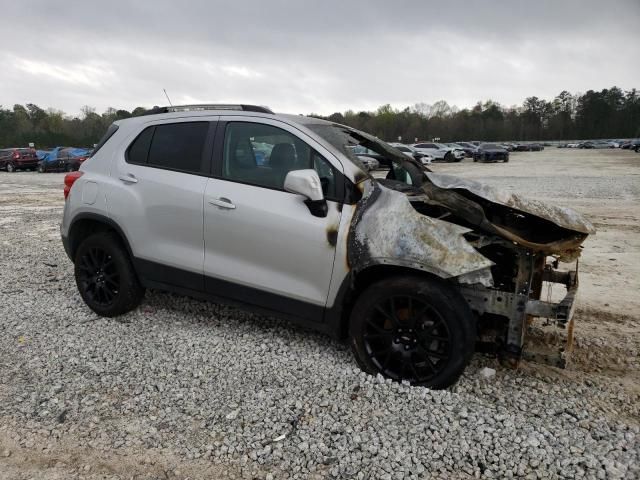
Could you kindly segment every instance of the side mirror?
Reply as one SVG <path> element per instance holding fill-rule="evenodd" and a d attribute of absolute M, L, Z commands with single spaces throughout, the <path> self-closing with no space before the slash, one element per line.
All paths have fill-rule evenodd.
<path fill-rule="evenodd" d="M 284 183 L 284 189 L 288 192 L 301 195 L 306 198 L 305 202 L 312 214 L 318 217 L 326 217 L 327 213 L 327 204 L 323 193 L 321 181 L 316 171 L 311 169 L 289 171 L 287 174 Z"/>

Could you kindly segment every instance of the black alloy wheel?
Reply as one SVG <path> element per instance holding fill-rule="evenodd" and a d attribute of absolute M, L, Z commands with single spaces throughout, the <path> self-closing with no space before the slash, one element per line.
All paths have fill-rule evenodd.
<path fill-rule="evenodd" d="M 84 296 L 97 305 L 105 307 L 110 306 L 118 295 L 120 291 L 120 276 L 116 268 L 115 261 L 111 255 L 106 251 L 98 247 L 88 248 L 83 256 L 79 258 L 79 263 L 78 267 L 79 275 L 79 280 Z"/>
<path fill-rule="evenodd" d="M 397 295 L 386 298 L 377 303 L 372 316 L 367 319 L 363 336 L 366 353 L 381 374 L 396 381 L 407 380 L 415 384 L 421 384 L 432 378 L 443 369 L 451 355 L 451 335 L 448 327 L 439 313 L 418 297 Z"/>
<path fill-rule="evenodd" d="M 475 343 L 475 318 L 467 303 L 460 293 L 445 282 L 435 278 L 408 276 L 400 276 L 386 279 L 373 284 L 360 294 L 352 310 L 349 328 L 349 332 L 352 349 L 360 367 L 370 374 L 380 374 L 395 381 L 406 381 L 413 385 L 427 386 L 431 388 L 444 388 L 455 383 L 472 357 Z"/>
<path fill-rule="evenodd" d="M 140 284 L 127 252 L 118 236 L 113 232 L 99 232 L 85 239 L 79 246 L 74 258 L 76 285 L 84 301 L 93 311 L 102 316 L 111 317 L 123 314 L 132 310 L 138 306 L 144 295 L 145 290 Z"/>

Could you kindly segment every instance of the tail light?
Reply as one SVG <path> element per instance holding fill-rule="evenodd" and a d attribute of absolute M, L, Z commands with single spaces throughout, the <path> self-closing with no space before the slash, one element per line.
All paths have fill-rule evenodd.
<path fill-rule="evenodd" d="M 84 173 L 80 171 L 76 171 L 69 173 L 65 176 L 64 181 L 64 196 L 65 200 L 66 200 L 75 181 L 80 178 Z"/>

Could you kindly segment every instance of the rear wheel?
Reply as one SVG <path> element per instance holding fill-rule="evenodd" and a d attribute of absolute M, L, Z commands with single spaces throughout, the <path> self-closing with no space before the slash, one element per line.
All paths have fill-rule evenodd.
<path fill-rule="evenodd" d="M 7 172 L 8 172 L 12 173 L 16 171 L 16 169 L 13 163 L 9 162 L 8 164 L 7 162 L 6 168 Z"/>
<path fill-rule="evenodd" d="M 37 170 L 40 173 L 45 173 L 45 169 L 44 165 L 40 164 L 42 165 L 38 165 Z"/>
<path fill-rule="evenodd" d="M 68 163 L 68 164 L 65 165 L 65 172 L 70 172 L 74 171 L 74 169 L 72 165 Z"/>
<path fill-rule="evenodd" d="M 85 303 L 95 312 L 99 315 L 107 317 L 118 316 L 134 309 L 138 306 L 144 295 L 144 288 L 140 285 L 128 255 L 119 238 L 113 233 L 109 232 L 95 233 L 82 242 L 75 255 L 75 278 L 78 289 Z"/>
<path fill-rule="evenodd" d="M 471 359 L 475 340 L 475 319 L 465 300 L 453 288 L 438 280 L 411 276 L 391 278 L 374 284 L 366 289 L 357 300 L 351 315 L 349 332 L 352 349 L 359 365 L 365 371 L 372 374 L 379 373 L 390 379 L 433 388 L 444 388 L 456 382 Z"/>

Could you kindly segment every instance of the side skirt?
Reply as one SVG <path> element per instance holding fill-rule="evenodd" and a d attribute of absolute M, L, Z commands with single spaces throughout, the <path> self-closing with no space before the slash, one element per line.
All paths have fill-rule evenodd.
<path fill-rule="evenodd" d="M 327 322 L 325 318 L 325 308 L 273 293 L 211 277 L 206 277 L 202 275 L 163 265 L 143 259 L 134 258 L 133 263 L 141 283 L 146 288 L 160 290 L 187 296 L 198 299 L 232 306 L 259 314 L 285 319 L 297 325 L 327 334 L 334 335 L 332 327 L 333 322 Z"/>

